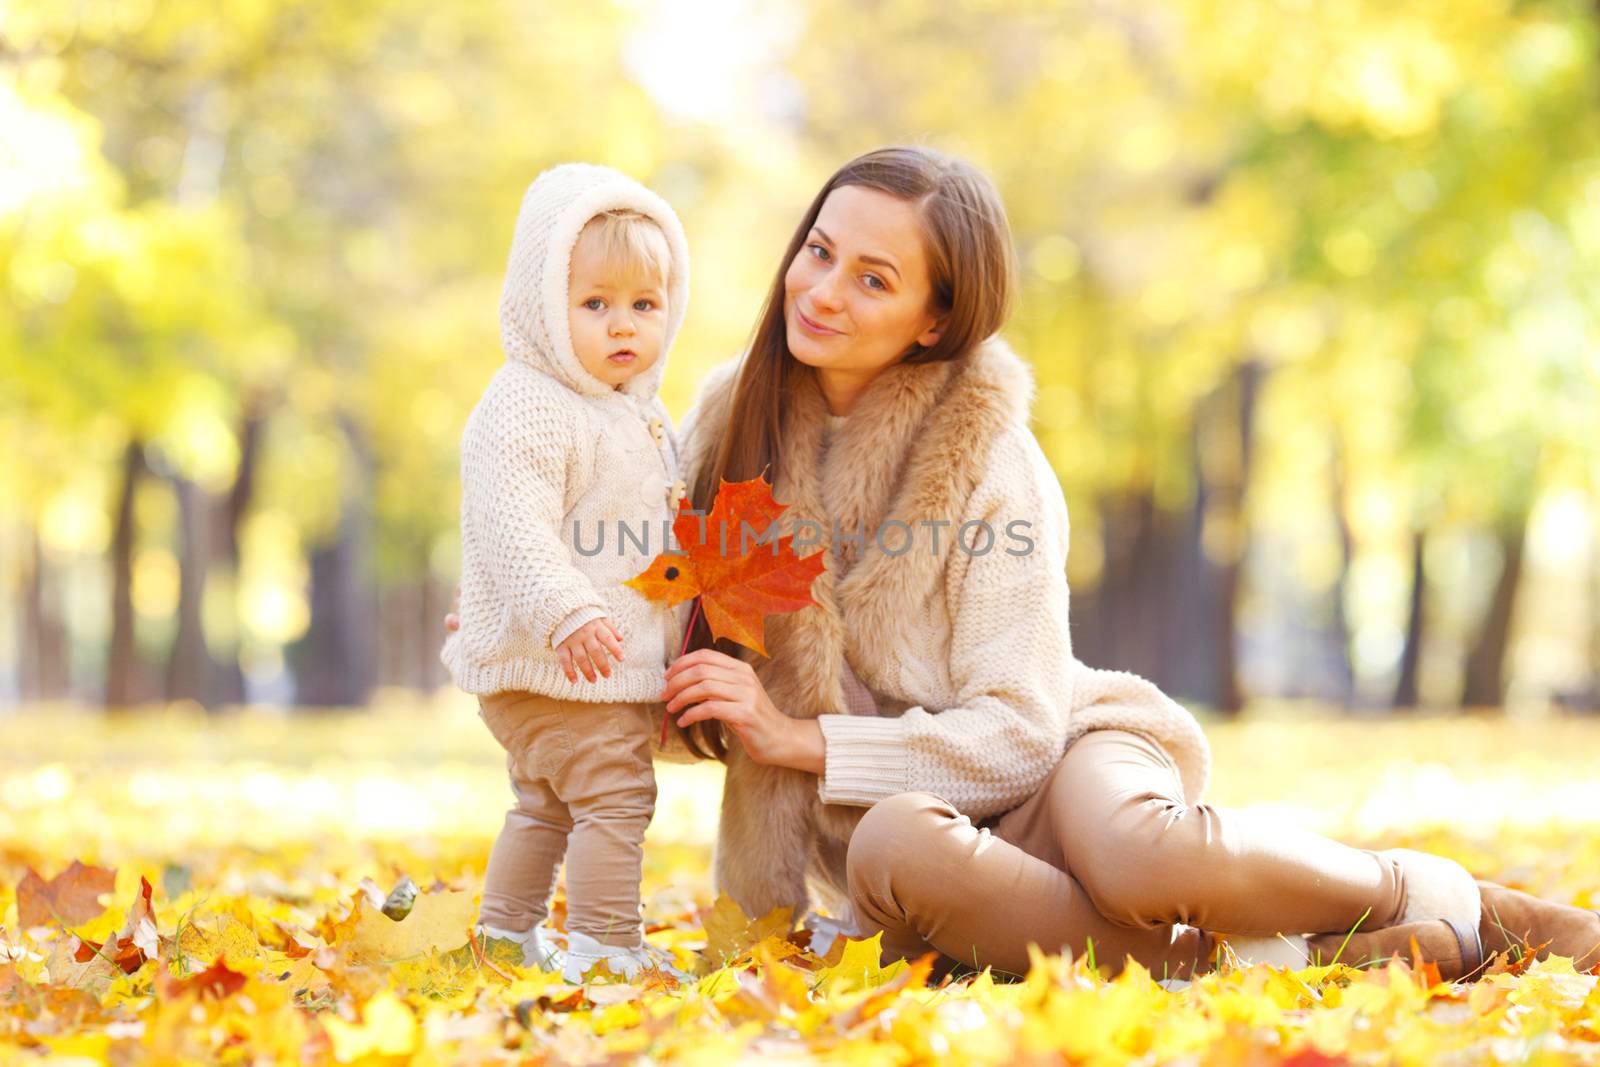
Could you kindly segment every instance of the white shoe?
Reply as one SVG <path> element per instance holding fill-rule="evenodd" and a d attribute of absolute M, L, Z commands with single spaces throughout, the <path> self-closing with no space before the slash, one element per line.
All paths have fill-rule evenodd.
<path fill-rule="evenodd" d="M 642 970 L 658 969 L 681 981 L 693 981 L 692 976 L 676 967 L 670 954 L 641 939 L 640 945 L 631 948 L 606 945 L 580 932 L 571 932 L 563 970 L 563 980 L 572 984 L 582 984 L 586 973 L 599 964 L 605 964 L 603 969 L 630 982 Z"/>
<path fill-rule="evenodd" d="M 556 943 L 554 933 L 537 924 L 525 932 L 509 931 L 479 922 L 474 928 L 475 935 L 485 938 L 508 940 L 521 945 L 523 950 L 523 967 L 534 967 L 546 972 L 558 972 L 563 970 L 566 964 L 566 952 Z"/>

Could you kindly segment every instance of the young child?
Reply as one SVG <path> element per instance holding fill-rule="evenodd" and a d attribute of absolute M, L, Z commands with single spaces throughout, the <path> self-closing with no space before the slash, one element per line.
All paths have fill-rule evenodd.
<path fill-rule="evenodd" d="M 460 625 L 440 653 L 458 686 L 480 697 L 480 716 L 506 751 L 514 803 L 489 859 L 479 916 L 481 934 L 521 942 L 525 961 L 577 981 L 599 961 L 625 977 L 668 960 L 643 941 L 640 908 L 642 840 L 656 801 L 650 742 L 665 685 L 665 666 L 683 624 L 679 614 L 623 585 L 662 550 L 665 530 L 685 493 L 666 411 L 656 396 L 669 348 L 683 318 L 688 294 L 687 245 L 677 216 L 660 197 L 613 169 L 570 163 L 541 173 L 523 196 L 499 311 L 506 357 L 467 422 L 462 441 Z M 563 953 L 543 925 L 564 852 L 567 871 L 567 951 Z"/>

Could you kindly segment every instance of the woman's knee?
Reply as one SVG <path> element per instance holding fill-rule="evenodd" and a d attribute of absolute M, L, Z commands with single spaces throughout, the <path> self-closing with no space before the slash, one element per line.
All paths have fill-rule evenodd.
<path fill-rule="evenodd" d="M 1109 920 L 1122 926 L 1147 927 L 1176 922 L 1193 924 L 1195 903 L 1201 896 L 1219 896 L 1230 899 L 1248 898 L 1253 889 L 1251 874 L 1246 865 L 1230 861 L 1228 836 L 1209 805 L 1190 805 L 1168 796 L 1151 796 L 1125 810 L 1117 825 L 1123 833 L 1094 859 L 1072 870 L 1097 908 Z"/>
<path fill-rule="evenodd" d="M 1061 846 L 1070 872 L 1107 920 L 1127 927 L 1147 927 L 1172 921 L 1172 904 L 1181 897 L 1181 888 L 1205 859 L 1193 847 L 1211 813 L 1202 805 L 1191 806 L 1184 801 L 1175 766 L 1155 742 L 1131 731 L 1093 731 L 1070 748 L 1052 785 L 1050 801 Z"/>
<path fill-rule="evenodd" d="M 863 815 L 851 835 L 846 856 L 847 879 L 853 897 L 868 876 L 880 876 L 901 866 L 908 857 L 927 856 L 941 825 L 960 816 L 949 803 L 936 795 L 924 792 L 909 792 L 894 795 L 878 802 Z"/>
<path fill-rule="evenodd" d="M 1161 835 L 1139 834 L 1105 835 L 1086 859 L 1080 858 L 1069 868 L 1098 911 L 1109 920 L 1121 926 L 1144 927 L 1170 921 L 1166 907 L 1178 879 L 1182 877 L 1181 861 Z M 1143 805 L 1156 822 L 1185 816 L 1165 800 L 1149 797 Z"/>

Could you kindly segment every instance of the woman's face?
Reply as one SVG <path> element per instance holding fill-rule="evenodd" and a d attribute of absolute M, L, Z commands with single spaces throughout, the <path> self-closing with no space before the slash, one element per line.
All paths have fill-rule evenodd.
<path fill-rule="evenodd" d="M 784 308 L 788 349 L 801 362 L 823 370 L 871 375 L 900 360 L 915 343 L 930 347 L 939 338 L 920 220 L 911 203 L 880 191 L 858 186 L 840 186 L 829 193 L 805 242 L 786 270 Z"/>

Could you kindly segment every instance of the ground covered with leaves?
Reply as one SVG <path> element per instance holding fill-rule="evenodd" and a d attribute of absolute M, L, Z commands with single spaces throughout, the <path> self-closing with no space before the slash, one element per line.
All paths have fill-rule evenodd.
<path fill-rule="evenodd" d="M 1425 967 L 1228 970 L 1170 990 L 1134 966 L 1109 981 L 1084 959 L 1039 956 L 1021 980 L 986 973 L 933 982 L 926 962 L 882 964 L 875 941 L 842 943 L 820 958 L 780 915 L 752 920 L 710 894 L 709 863 L 721 777 L 715 765 L 659 767 L 661 798 L 646 846 L 645 897 L 648 936 L 697 977 L 571 986 L 469 940 L 485 860 L 509 798 L 501 756 L 468 705 L 453 699 L 425 709 L 396 701 L 368 715 L 204 715 L 187 709 L 112 719 L 51 707 L 0 718 L 0 1062 L 393 1063 L 841 1062 L 891 1065 L 932 1062 L 1257 1064 L 1539 1062 L 1600 1063 L 1600 979 L 1559 959 L 1513 962 L 1471 986 L 1434 982 Z M 1458 858 L 1478 875 L 1565 901 L 1600 907 L 1600 723 L 1487 718 L 1331 721 L 1285 715 L 1214 727 L 1214 803 L 1256 805 L 1364 847 L 1423 847 Z"/>

